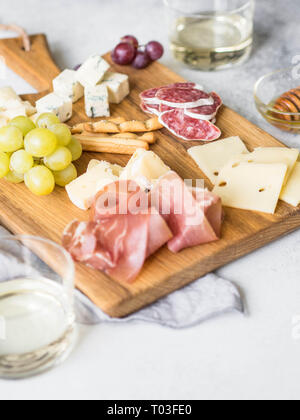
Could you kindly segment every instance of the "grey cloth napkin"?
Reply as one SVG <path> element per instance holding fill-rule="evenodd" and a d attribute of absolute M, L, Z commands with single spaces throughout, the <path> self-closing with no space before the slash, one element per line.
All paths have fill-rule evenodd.
<path fill-rule="evenodd" d="M 75 305 L 77 322 L 89 325 L 94 325 L 103 322 L 124 323 L 138 321 L 158 324 L 170 328 L 179 329 L 191 327 L 211 318 L 230 312 L 244 313 L 244 306 L 240 294 L 236 286 L 232 283 L 213 274 L 208 274 L 190 285 L 178 291 L 171 294 L 148 307 L 134 314 L 122 319 L 116 319 L 110 317 L 97 307 L 84 295 L 77 289 L 75 293 Z M 6 279 L 26 274 L 26 268 L 17 264 L 6 253 L 0 253 L 0 282 Z M 37 257 L 37 263 L 41 269 L 45 272 L 50 269 L 41 261 Z M 0 226 L 0 235 L 9 235 L 8 231 Z"/>

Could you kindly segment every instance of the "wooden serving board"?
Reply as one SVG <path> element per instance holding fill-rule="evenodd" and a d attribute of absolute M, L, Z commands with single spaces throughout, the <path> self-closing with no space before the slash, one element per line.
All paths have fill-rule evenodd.
<path fill-rule="evenodd" d="M 115 282 L 103 274 L 77 263 L 76 282 L 78 288 L 107 313 L 114 317 L 121 317 L 131 313 L 184 286 L 198 278 L 300 227 L 300 209 L 280 202 L 276 214 L 272 215 L 226 208 L 226 214 L 221 241 L 185 250 L 177 255 L 173 254 L 165 247 L 148 260 L 140 276 L 135 283 L 131 285 Z M 89 214 L 78 209 L 71 204 L 64 189 L 58 187 L 52 195 L 45 197 L 35 197 L 22 185 L 13 185 L 1 180 L 0 185 L 0 222 L 14 233 L 36 235 L 48 238 L 60 243 L 64 227 L 73 219 L 88 220 Z M 22 49 L 21 41 L 17 39 L 0 40 L 0 54 L 4 56 L 9 67 L 21 76 L 39 91 L 46 91 L 37 95 L 23 95 L 33 103 L 50 89 L 52 80 L 60 71 L 53 61 L 44 35 L 32 36 L 32 51 L 28 53 Z M 132 91 L 130 95 L 121 105 L 112 107 L 113 116 L 123 116 L 129 119 L 147 119 L 139 107 L 139 93 L 145 89 L 184 80 L 169 69 L 155 62 L 147 69 L 140 71 L 127 67 L 120 67 L 113 65 L 114 70 L 129 74 Z M 152 148 L 164 161 L 184 179 L 202 179 L 204 176 L 185 150 L 197 143 L 185 142 L 175 139 L 166 129 L 159 132 L 159 140 Z M 280 142 L 245 119 L 232 110 L 224 106 L 220 112 L 217 124 L 223 132 L 223 138 L 238 135 L 245 141 L 249 149 L 260 146 L 283 146 Z M 129 157 L 114 155 L 85 153 L 77 165 L 80 173 L 84 172 L 90 159 L 95 158 L 102 159 L 122 165 L 126 164 Z M 74 114 L 70 124 L 87 120 L 82 99 L 74 107 Z M 105 59 L 111 62 L 109 55 Z M 207 186 L 211 186 L 206 178 Z"/>

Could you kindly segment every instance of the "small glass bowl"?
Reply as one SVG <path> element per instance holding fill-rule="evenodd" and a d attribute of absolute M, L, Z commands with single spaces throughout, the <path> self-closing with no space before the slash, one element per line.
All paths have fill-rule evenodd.
<path fill-rule="evenodd" d="M 299 87 L 300 83 L 299 76 L 295 70 L 295 66 L 287 69 L 281 70 L 265 75 L 258 80 L 255 86 L 254 95 L 256 106 L 261 115 L 271 124 L 282 130 L 300 134 L 300 112 L 296 113 L 288 112 L 282 112 L 274 108 L 275 102 L 282 94 L 291 90 Z"/>

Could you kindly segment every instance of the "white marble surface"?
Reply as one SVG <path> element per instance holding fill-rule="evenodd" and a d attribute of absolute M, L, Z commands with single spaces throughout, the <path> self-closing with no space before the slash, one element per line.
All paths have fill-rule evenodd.
<path fill-rule="evenodd" d="M 68 361 L 58 368 L 42 376 L 21 382 L 0 382 L 0 399 L 231 399 L 300 399 L 299 385 L 300 367 L 299 360 L 300 340 L 293 332 L 293 322 L 300 313 L 300 233 L 296 232 L 220 270 L 220 274 L 236 283 L 246 300 L 247 316 L 230 315 L 184 331 L 173 331 L 150 325 L 139 324 L 119 325 L 103 325 L 96 327 L 82 327 L 78 346 Z M 121 35 L 134 32 L 143 42 L 157 37 L 167 45 L 166 29 L 163 18 L 162 0 L 48 0 L 1 0 L 1 23 L 13 22 L 23 25 L 31 33 L 46 32 L 57 63 L 62 67 L 72 67 L 96 51 L 104 52 L 113 46 Z M 220 93 L 227 104 L 289 145 L 299 147 L 300 136 L 288 135 L 266 124 L 256 111 L 252 93 L 254 83 L 258 77 L 273 69 L 290 66 L 293 55 L 299 54 L 299 24 L 300 12 L 298 0 L 259 0 L 256 15 L 256 36 L 254 53 L 249 62 L 241 68 L 217 73 L 200 73 L 181 68 L 167 53 L 162 61 L 186 78 L 201 82 Z M 6 80 L 0 81 L 0 85 L 13 84 L 20 93 L 34 91 L 9 71 Z"/>

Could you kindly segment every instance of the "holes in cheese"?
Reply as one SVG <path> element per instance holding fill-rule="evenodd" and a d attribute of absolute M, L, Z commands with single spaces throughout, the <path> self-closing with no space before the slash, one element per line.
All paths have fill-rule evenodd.
<path fill-rule="evenodd" d="M 297 162 L 293 171 L 286 185 L 283 189 L 280 196 L 280 199 L 293 206 L 297 207 L 300 203 L 300 163 L 298 162 Z"/>
<path fill-rule="evenodd" d="M 284 185 L 286 184 L 294 168 L 299 155 L 299 150 L 295 149 L 291 149 L 278 147 L 270 147 L 266 148 L 260 148 L 256 149 L 251 153 L 247 156 L 243 155 L 236 157 L 236 161 L 252 163 L 271 163 L 269 164 L 281 163 L 287 165 L 287 171 L 286 176 L 284 181 Z"/>
<path fill-rule="evenodd" d="M 212 192 L 221 197 L 223 205 L 225 206 L 247 210 L 258 211 L 272 214 L 275 212 L 287 171 L 287 165 L 283 164 L 261 164 L 242 162 L 237 166 L 233 167 L 233 161 L 227 164 L 220 172 L 217 185 Z"/>
<path fill-rule="evenodd" d="M 249 152 L 245 145 L 239 137 L 232 137 L 226 139 L 200 146 L 193 147 L 188 150 L 189 155 L 193 158 L 203 173 L 208 177 L 211 182 L 215 185 L 220 172 L 223 167 L 235 156 L 241 154 L 248 154 Z"/>

